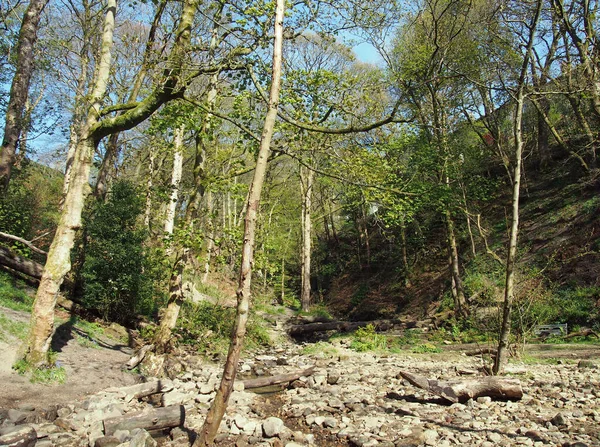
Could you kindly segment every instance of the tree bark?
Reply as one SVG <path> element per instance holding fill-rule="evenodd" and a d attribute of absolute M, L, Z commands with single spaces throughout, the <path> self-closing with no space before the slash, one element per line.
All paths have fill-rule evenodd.
<path fill-rule="evenodd" d="M 276 0 L 272 75 L 268 109 L 264 122 L 259 151 L 252 182 L 249 189 L 246 209 L 244 239 L 237 295 L 238 302 L 236 312 L 236 317 L 232 334 L 232 338 L 220 386 L 212 403 L 199 436 L 194 444 L 196 447 L 212 445 L 225 411 L 229 397 L 232 392 L 242 346 L 246 330 L 251 292 L 251 283 L 256 223 L 262 190 L 269 158 L 271 141 L 273 136 L 278 107 L 281 78 L 283 35 L 283 25 L 285 6 L 285 0 Z"/>
<path fill-rule="evenodd" d="M 30 83 L 34 68 L 33 48 L 37 39 L 37 32 L 42 12 L 49 0 L 31 0 L 24 14 L 18 38 L 16 68 L 11 87 L 9 101 L 6 111 L 4 133 L 0 155 L 0 185 L 4 190 L 8 189 L 11 176 L 11 170 L 15 160 L 16 149 L 23 127 L 23 117 L 27 101 Z"/>
<path fill-rule="evenodd" d="M 111 56 L 116 10 L 116 0 L 108 0 L 102 40 L 100 61 L 95 76 L 94 88 L 90 97 L 90 106 L 84 128 L 81 133 L 75 152 L 75 156 L 70 177 L 70 185 L 65 198 L 59 224 L 48 254 L 44 270 L 32 309 L 31 324 L 25 355 L 26 360 L 32 364 L 47 364 L 47 355 L 54 329 L 54 310 L 61 283 L 70 269 L 70 253 L 74 243 L 75 234 L 81 224 L 81 217 L 86 193 L 89 188 L 88 180 L 96 143 L 90 130 L 98 121 L 98 114 L 107 86 L 110 74 Z"/>
<path fill-rule="evenodd" d="M 306 377 L 312 375 L 314 372 L 314 368 L 308 368 L 308 369 L 291 373 L 272 376 L 266 377 L 261 377 L 244 381 L 243 380 L 244 389 L 249 389 L 260 388 L 293 381 L 298 379 L 301 377 Z"/>
<path fill-rule="evenodd" d="M 444 381 L 433 380 L 419 375 L 406 372 L 400 372 L 400 375 L 410 383 L 415 386 L 442 397 L 453 403 L 464 403 L 471 399 L 486 396 L 496 399 L 509 400 L 520 400 L 524 394 L 519 380 L 514 378 L 484 377 L 477 379 L 467 379 Z"/>
<path fill-rule="evenodd" d="M 118 430 L 133 430 L 137 428 L 141 428 L 147 430 L 156 430 L 175 427 L 184 425 L 185 419 L 185 407 L 182 405 L 177 405 L 161 408 L 157 408 L 150 411 L 146 411 L 130 414 L 104 420 L 104 431 L 105 435 L 112 435 Z"/>
<path fill-rule="evenodd" d="M 311 169 L 300 166 L 302 202 L 302 214 L 301 218 L 302 230 L 301 265 L 301 295 L 300 299 L 303 312 L 309 312 L 311 303 L 311 262 L 312 224 L 311 220 L 312 200 L 314 173 Z"/>
<path fill-rule="evenodd" d="M 183 125 L 175 130 L 173 164 L 170 188 L 171 189 L 164 225 L 164 236 L 170 236 L 173 234 L 176 210 L 179 198 L 179 188 L 182 176 L 183 164 L 183 137 L 185 130 L 185 126 Z"/>
<path fill-rule="evenodd" d="M 449 211 L 446 211 L 445 219 L 446 221 L 448 246 L 450 262 L 451 276 L 453 282 L 453 286 L 455 303 L 455 309 L 459 316 L 467 316 L 469 314 L 461 278 L 460 274 L 458 254 L 457 245 L 454 230 L 454 223 L 451 215 Z"/>
<path fill-rule="evenodd" d="M 535 13 L 530 25 L 526 51 L 523 61 L 515 99 L 516 103 L 514 118 L 515 162 L 513 178 L 512 205 L 512 217 L 509 240 L 508 254 L 506 264 L 506 273 L 502 321 L 499 336 L 498 352 L 494 360 L 492 371 L 494 375 L 501 373 L 507 360 L 511 321 L 511 314 L 514 297 L 514 272 L 516 260 L 519 226 L 519 207 L 522 155 L 524 145 L 523 136 L 523 113 L 525 97 L 525 89 L 526 75 L 534 42 L 535 29 L 540 15 L 542 0 L 537 0 Z"/>
<path fill-rule="evenodd" d="M 0 264 L 18 272 L 39 280 L 42 276 L 44 267 L 40 264 L 32 260 L 24 258 L 15 254 L 7 248 L 0 247 Z"/>

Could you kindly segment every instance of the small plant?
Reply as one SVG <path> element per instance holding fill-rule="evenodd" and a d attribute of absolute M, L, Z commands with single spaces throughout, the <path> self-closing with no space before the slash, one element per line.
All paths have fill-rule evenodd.
<path fill-rule="evenodd" d="M 429 343 L 424 343 L 426 344 L 421 344 L 414 347 L 412 350 L 413 353 L 421 354 L 426 353 L 439 353 L 443 351 L 438 347 L 434 345 Z"/>
<path fill-rule="evenodd" d="M 308 312 L 303 311 L 299 311 L 297 315 L 308 316 L 319 317 L 323 318 L 332 319 L 332 317 L 325 305 L 319 304 L 317 305 L 312 306 Z"/>
<path fill-rule="evenodd" d="M 353 339 L 350 345 L 350 348 L 360 352 L 380 350 L 386 350 L 388 346 L 387 342 L 387 338 L 383 335 L 376 333 L 375 328 L 371 323 L 366 326 L 358 329 L 354 334 Z"/>
<path fill-rule="evenodd" d="M 66 380 L 66 371 L 56 359 L 57 357 L 57 353 L 50 351 L 48 355 L 49 366 L 34 367 L 24 359 L 21 359 L 14 363 L 12 367 L 19 375 L 25 375 L 30 372 L 30 383 L 52 384 L 55 383 L 63 384 Z"/>

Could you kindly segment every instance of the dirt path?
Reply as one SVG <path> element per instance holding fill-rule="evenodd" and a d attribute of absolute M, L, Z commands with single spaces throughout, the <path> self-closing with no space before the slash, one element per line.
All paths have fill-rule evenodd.
<path fill-rule="evenodd" d="M 11 368 L 15 361 L 22 342 L 14 337 L 7 337 L 0 344 L 0 409 L 15 408 L 22 406 L 33 406 L 37 408 L 44 408 L 54 404 L 64 404 L 77 401 L 100 390 L 113 386 L 133 384 L 138 380 L 136 375 L 122 370 L 123 364 L 130 358 L 131 350 L 122 342 L 103 336 L 94 341 L 90 340 L 83 331 L 76 329 L 68 320 L 58 326 L 52 349 L 57 352 L 57 363 L 66 370 L 66 383 L 47 385 L 30 382 L 28 378 L 17 373 Z M 29 322 L 29 313 L 0 308 L 1 312 L 13 321 Z"/>

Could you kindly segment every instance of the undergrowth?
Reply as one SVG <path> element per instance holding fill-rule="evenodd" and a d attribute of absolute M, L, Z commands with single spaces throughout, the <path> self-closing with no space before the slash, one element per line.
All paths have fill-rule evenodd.
<path fill-rule="evenodd" d="M 25 291 L 25 286 L 23 282 L 13 279 L 8 273 L 0 272 L 0 306 L 8 308 L 17 311 L 22 311 L 27 312 L 31 311 L 33 300 Z"/>
<path fill-rule="evenodd" d="M 31 383 L 52 384 L 63 384 L 66 380 L 66 371 L 57 360 L 57 353 L 49 350 L 48 358 L 49 366 L 35 367 L 25 360 L 23 359 L 18 360 L 12 367 L 19 375 L 29 375 L 29 379 Z"/>

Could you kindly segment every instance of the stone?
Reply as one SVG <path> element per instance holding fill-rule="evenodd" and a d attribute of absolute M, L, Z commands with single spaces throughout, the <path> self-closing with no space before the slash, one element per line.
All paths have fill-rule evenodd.
<path fill-rule="evenodd" d="M 583 359 L 579 361 L 577 366 L 579 370 L 580 369 L 597 369 L 598 367 L 598 365 L 592 361 L 591 360 Z"/>
<path fill-rule="evenodd" d="M 163 394 L 161 401 L 163 407 L 175 405 L 179 405 L 185 403 L 190 400 L 191 400 L 191 396 L 189 394 L 185 393 L 175 390 L 174 390 L 167 393 Z"/>
<path fill-rule="evenodd" d="M 275 437 L 279 435 L 282 431 L 284 427 L 284 423 L 281 419 L 274 417 L 268 417 L 262 424 L 262 429 L 264 437 L 269 438 Z"/>
<path fill-rule="evenodd" d="M 132 435 L 133 435 L 131 440 L 129 443 L 129 447 L 156 447 L 157 443 L 146 430 L 141 429 L 133 430 Z"/>
<path fill-rule="evenodd" d="M 9 409 L 8 412 L 8 419 L 12 422 L 18 425 L 19 424 L 24 423 L 27 417 L 29 416 L 30 412 L 28 411 L 24 411 L 13 409 Z"/>
<path fill-rule="evenodd" d="M 477 398 L 477 403 L 482 404 L 488 404 L 492 402 L 492 398 L 488 396 L 482 396 Z"/>
<path fill-rule="evenodd" d="M 94 447 L 115 447 L 122 443 L 121 442 L 118 438 L 117 438 L 113 436 L 103 436 L 101 437 L 96 439 L 94 443 Z"/>
<path fill-rule="evenodd" d="M 422 439 L 424 444 L 426 445 L 433 446 L 437 445 L 439 436 L 438 432 L 434 430 L 430 429 L 429 430 L 425 430 L 422 434 Z"/>
<path fill-rule="evenodd" d="M 567 425 L 567 420 L 563 413 L 557 413 L 550 421 L 553 425 L 558 426 L 563 426 Z"/>
<path fill-rule="evenodd" d="M 340 378 L 340 374 L 338 372 L 332 371 L 328 371 L 327 378 L 327 382 L 329 385 L 333 385 L 337 384 Z"/>
<path fill-rule="evenodd" d="M 499 434 L 495 432 L 492 432 L 487 435 L 488 440 L 493 443 L 497 443 L 496 444 L 501 442 L 503 438 L 502 435 Z"/>
<path fill-rule="evenodd" d="M 338 423 L 336 419 L 332 417 L 327 417 L 329 418 L 324 418 L 322 426 L 329 428 L 333 428 L 337 427 Z"/>

